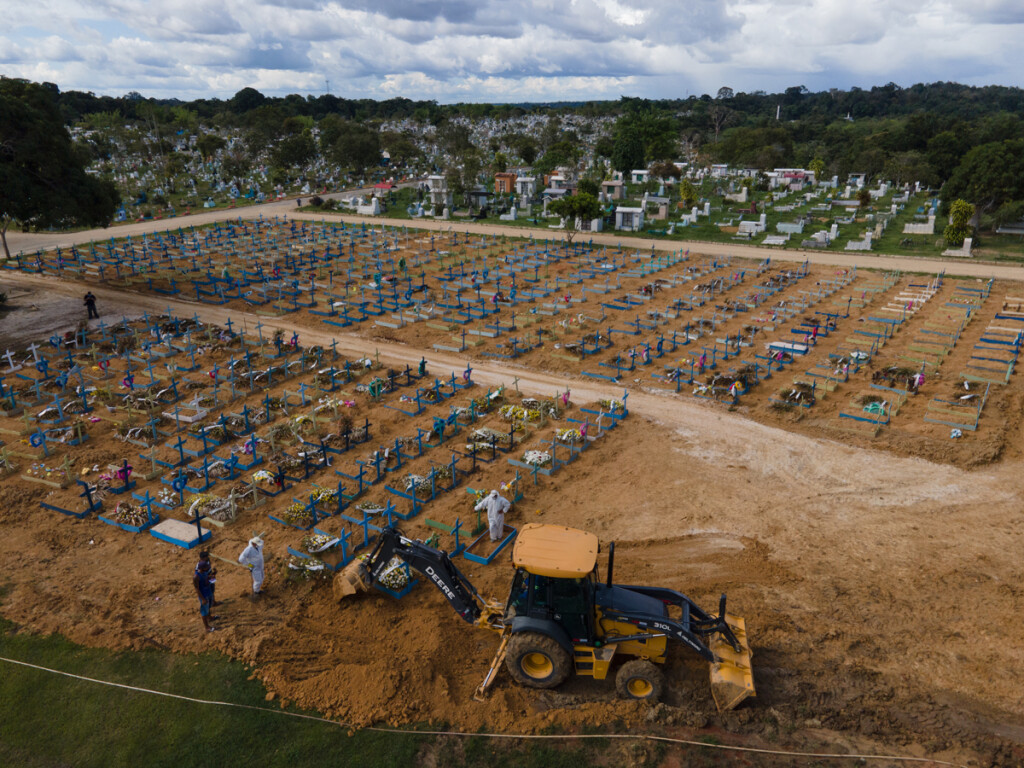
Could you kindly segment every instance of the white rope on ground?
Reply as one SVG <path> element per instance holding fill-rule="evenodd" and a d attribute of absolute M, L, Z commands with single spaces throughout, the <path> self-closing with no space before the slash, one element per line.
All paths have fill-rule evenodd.
<path fill-rule="evenodd" d="M 933 766 L 950 766 L 954 768 L 968 768 L 964 765 L 936 759 L 908 756 L 800 752 L 716 744 L 684 739 L 644 734 L 518 734 L 420 730 L 407 730 L 373 726 L 361 727 L 321 717 L 250 705 L 197 698 L 92 678 L 0 656 L 0 661 L 88 682 L 200 704 L 251 710 L 320 722 L 351 730 L 361 730 L 409 736 L 422 736 L 477 737 L 513 740 L 551 740 L 608 739 L 648 741 L 740 752 L 800 758 L 882 760 L 920 763 Z"/>

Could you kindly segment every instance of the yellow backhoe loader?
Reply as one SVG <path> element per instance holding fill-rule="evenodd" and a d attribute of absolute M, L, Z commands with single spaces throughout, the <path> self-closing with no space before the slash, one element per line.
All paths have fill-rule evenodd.
<path fill-rule="evenodd" d="M 334 590 L 338 599 L 369 589 L 396 555 L 430 580 L 466 622 L 500 633 L 499 649 L 475 697 L 481 699 L 496 677 L 502 661 L 515 681 L 537 689 L 557 686 L 573 674 L 604 680 L 616 664 L 616 688 L 623 697 L 657 701 L 665 683 L 658 665 L 665 663 L 669 640 L 681 642 L 709 662 L 713 697 L 719 710 L 730 710 L 755 693 L 744 619 L 725 613 L 726 597 L 722 595 L 717 616 L 708 614 L 682 593 L 666 588 L 613 584 L 614 544 L 610 544 L 606 580 L 598 580 L 598 539 L 591 533 L 556 525 L 526 524 L 520 529 L 512 553 L 514 572 L 510 593 L 505 603 L 483 599 L 446 553 L 405 537 L 393 527 L 383 530 L 368 559 L 354 561 L 335 577 Z"/>

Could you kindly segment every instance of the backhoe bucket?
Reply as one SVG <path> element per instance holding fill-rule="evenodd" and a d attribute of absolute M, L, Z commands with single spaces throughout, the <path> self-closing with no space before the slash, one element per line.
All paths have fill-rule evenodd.
<path fill-rule="evenodd" d="M 731 710 L 749 697 L 755 696 L 751 659 L 752 655 L 747 639 L 744 619 L 727 614 L 725 618 L 740 646 L 740 653 L 736 652 L 727 640 L 719 633 L 714 634 L 708 643 L 708 647 L 715 655 L 718 661 L 711 664 L 710 671 L 711 687 L 714 700 L 719 711 Z"/>
<path fill-rule="evenodd" d="M 335 576 L 332 587 L 335 599 L 340 601 L 349 596 L 368 589 L 367 572 L 365 563 L 361 560 L 354 560 Z"/>

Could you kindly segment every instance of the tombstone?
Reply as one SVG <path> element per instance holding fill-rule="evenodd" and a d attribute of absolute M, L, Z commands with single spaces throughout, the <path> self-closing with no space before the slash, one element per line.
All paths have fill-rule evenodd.
<path fill-rule="evenodd" d="M 449 209 L 446 205 L 443 209 L 442 218 L 444 220 L 449 220 L 450 218 L 450 211 Z"/>
<path fill-rule="evenodd" d="M 849 199 L 850 197 L 851 189 L 850 185 L 846 185 L 845 190 L 844 188 L 843 198 L 845 199 Z"/>
<path fill-rule="evenodd" d="M 706 217 L 710 217 L 710 212 L 711 206 L 710 201 L 706 201 L 704 205 L 703 215 Z"/>
<path fill-rule="evenodd" d="M 829 237 L 830 241 L 836 240 L 838 236 L 838 224 L 833 222 L 830 229 L 829 233 Z"/>
<path fill-rule="evenodd" d="M 759 225 L 762 231 L 766 228 L 766 213 L 761 213 L 759 220 Z"/>

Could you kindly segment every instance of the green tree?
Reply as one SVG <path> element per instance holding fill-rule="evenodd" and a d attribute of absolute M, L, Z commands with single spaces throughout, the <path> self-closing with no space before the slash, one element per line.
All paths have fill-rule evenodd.
<path fill-rule="evenodd" d="M 281 167 L 294 168 L 303 166 L 311 160 L 316 154 L 316 146 L 311 136 L 307 131 L 299 134 L 288 136 L 280 141 L 273 151 L 273 164 Z"/>
<path fill-rule="evenodd" d="M 381 147 L 389 153 L 392 165 L 403 166 L 420 158 L 421 153 L 415 142 L 407 134 L 390 131 L 380 133 Z"/>
<path fill-rule="evenodd" d="M 962 246 L 965 239 L 971 235 L 973 227 L 971 223 L 975 213 L 975 206 L 962 199 L 957 199 L 950 205 L 950 221 L 944 230 L 943 236 L 948 247 L 954 248 Z"/>
<path fill-rule="evenodd" d="M 205 133 L 198 138 L 195 146 L 203 158 L 210 158 L 219 150 L 223 149 L 226 145 L 226 141 L 221 137 L 215 134 Z"/>
<path fill-rule="evenodd" d="M 120 201 L 119 193 L 111 181 L 97 178 L 85 172 L 86 155 L 75 146 L 61 116 L 56 89 L 18 79 L 0 77 L 0 237 L 6 257 L 11 258 L 6 236 L 12 222 L 31 227 L 108 226 Z"/>
<path fill-rule="evenodd" d="M 577 186 L 577 195 L 583 194 L 587 194 L 597 198 L 599 194 L 599 185 L 594 179 L 585 177 L 580 179 Z"/>
<path fill-rule="evenodd" d="M 1024 199 L 1024 138 L 984 144 L 973 148 L 964 157 L 942 189 L 942 196 L 944 201 L 962 198 L 974 204 L 980 212 L 987 213 L 1010 201 Z"/>
<path fill-rule="evenodd" d="M 567 195 L 548 204 L 548 210 L 565 219 L 565 229 L 567 236 L 567 240 L 570 244 L 579 230 L 578 224 L 595 219 L 601 215 L 600 201 L 594 195 L 584 192 L 579 192 L 575 195 Z"/>
<path fill-rule="evenodd" d="M 615 169 L 625 172 L 634 169 L 645 168 L 648 162 L 658 158 L 669 158 L 677 156 L 677 126 L 673 119 L 657 111 L 647 103 L 626 100 L 626 112 L 617 120 L 613 130 L 612 138 L 614 145 L 610 158 Z"/>
<path fill-rule="evenodd" d="M 856 197 L 859 203 L 859 207 L 866 208 L 870 205 L 871 199 L 869 190 L 866 188 L 861 188 L 857 193 Z"/>
<path fill-rule="evenodd" d="M 624 173 L 644 167 L 644 161 L 645 157 L 643 140 L 638 131 L 628 128 L 620 132 L 614 141 L 614 146 L 610 158 L 613 168 Z"/>
<path fill-rule="evenodd" d="M 651 165 L 650 170 L 652 177 L 665 181 L 672 179 L 680 179 L 682 175 L 681 169 L 673 163 L 666 161 L 661 161 Z"/>
<path fill-rule="evenodd" d="M 820 157 L 815 157 L 809 164 L 808 169 L 815 174 L 815 181 L 820 184 L 826 168 L 825 163 Z"/>
<path fill-rule="evenodd" d="M 698 203 L 699 194 L 696 188 L 689 179 L 683 179 L 679 185 L 680 198 L 685 208 L 691 208 Z"/>
<path fill-rule="evenodd" d="M 380 137 L 377 132 L 360 123 L 345 121 L 338 125 L 333 133 L 334 139 L 328 150 L 328 154 L 331 160 L 344 168 L 350 168 L 361 174 L 366 168 L 378 163 L 380 158 Z"/>

